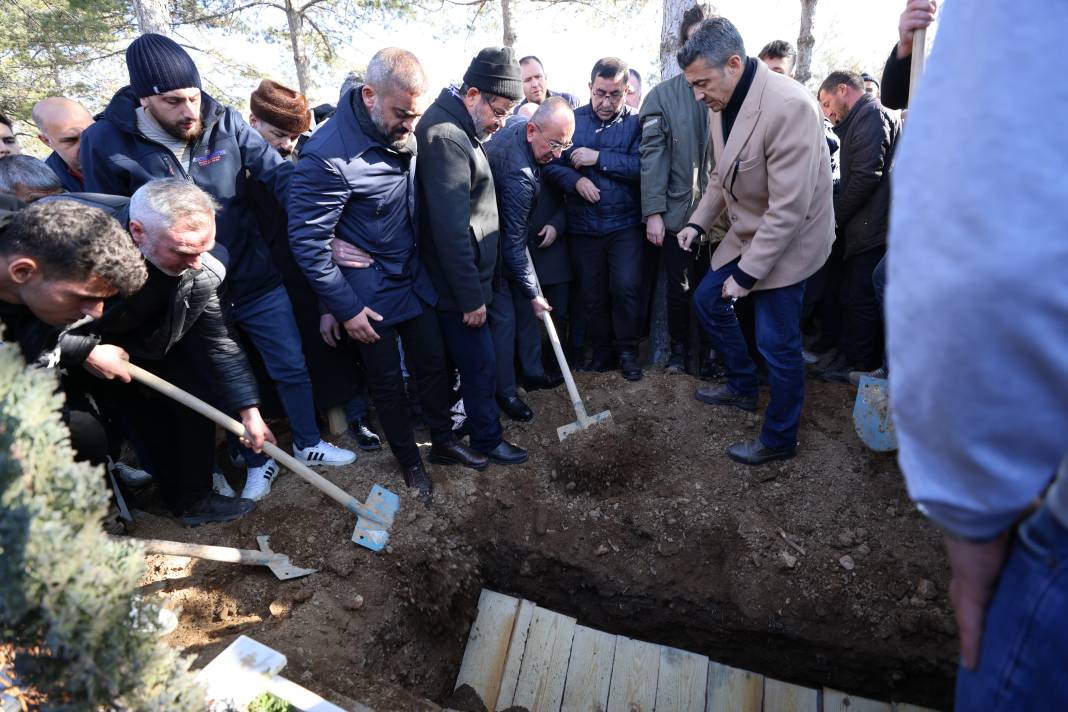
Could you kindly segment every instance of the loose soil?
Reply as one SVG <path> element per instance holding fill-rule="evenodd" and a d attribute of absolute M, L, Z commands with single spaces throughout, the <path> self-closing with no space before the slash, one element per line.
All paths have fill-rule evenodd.
<path fill-rule="evenodd" d="M 428 468 L 437 490 L 429 508 L 408 493 L 389 450 L 362 455 L 354 465 L 322 473 L 361 499 L 377 481 L 403 496 L 387 551 L 376 555 L 351 543 L 354 517 L 291 473 L 284 474 L 255 512 L 241 521 L 189 529 L 163 514 L 150 492 L 140 498 L 132 535 L 255 548 L 255 535 L 270 534 L 272 547 L 319 574 L 282 583 L 266 569 L 151 555 L 144 582 L 180 612 L 180 627 L 169 639 L 205 664 L 239 634 L 249 635 L 287 655 L 286 676 L 341 704 L 355 700 L 379 710 L 435 710 L 450 697 L 481 586 L 525 598 L 598 629 L 701 653 L 717 661 L 808 686 L 833 686 L 859 695 L 949 707 L 955 663 L 955 625 L 946 598 L 948 577 L 937 533 L 909 502 L 892 455 L 868 452 L 852 432 L 852 387 L 809 381 L 798 458 L 751 469 L 728 460 L 723 451 L 733 441 L 756 436 L 761 417 L 730 408 L 704 406 L 691 397 L 698 380 L 650 368 L 642 382 L 626 383 L 615 373 L 578 375 L 591 414 L 610 408 L 613 424 L 558 441 L 555 428 L 574 419 L 564 388 L 528 394 L 527 400 L 538 416 L 532 424 L 506 423 L 506 438 L 530 448 L 530 462 L 518 467 L 492 466 L 483 473 L 438 466 Z M 227 470 L 237 490 L 244 474 Z M 336 441 L 354 447 L 346 435 Z"/>

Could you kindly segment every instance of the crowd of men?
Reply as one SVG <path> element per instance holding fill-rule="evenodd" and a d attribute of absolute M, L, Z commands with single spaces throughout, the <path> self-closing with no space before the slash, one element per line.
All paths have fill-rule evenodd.
<path fill-rule="evenodd" d="M 111 214 L 145 256 L 149 275 L 140 290 L 110 297 L 89 324 L 41 319 L 27 358 L 58 357 L 71 403 L 88 401 L 104 435 L 92 448 L 128 483 L 156 480 L 171 510 L 189 522 L 239 517 L 267 493 L 280 467 L 259 448 L 271 435 L 258 409 L 276 400 L 288 421 L 295 457 L 316 466 L 347 466 L 358 454 L 322 439 L 319 416 L 341 407 L 360 450 L 382 447 L 368 414 L 368 398 L 407 483 L 427 496 L 433 488 L 413 433 L 430 430 L 430 462 L 474 468 L 525 462 L 527 450 L 504 439 L 500 415 L 524 422 L 535 417 L 522 392 L 561 385 L 562 369 L 542 342 L 541 318 L 556 320 L 574 370 L 619 372 L 628 381 L 644 377 L 640 345 L 650 335 L 654 286 L 661 263 L 667 280 L 668 371 L 692 373 L 709 382 L 694 393 L 703 402 L 755 411 L 761 380 L 769 384 L 772 397 L 760 437 L 732 445 L 727 454 L 750 465 L 794 456 L 806 374 L 802 327 L 818 335 L 814 349 L 827 355 L 814 374 L 841 380 L 882 365 L 882 325 L 875 276 L 885 251 L 890 167 L 900 122 L 857 73 L 832 72 L 815 98 L 790 77 L 796 52 L 781 40 L 749 58 L 736 27 L 699 3 L 686 12 L 679 30 L 679 74 L 642 96 L 641 76 L 618 57 L 603 57 L 591 69 L 588 103 L 552 89 L 542 60 L 492 46 L 477 53 L 460 82 L 433 95 L 416 55 L 395 47 L 376 53 L 363 79 L 347 80 L 336 107 L 310 107 L 305 96 L 267 78 L 251 93 L 249 121 L 203 92 L 198 66 L 173 39 L 146 33 L 125 50 L 129 79 L 95 119 L 80 103 L 59 96 L 41 100 L 31 113 L 40 141 L 54 151 L 45 162 L 20 155 L 10 122 L 3 120 L 0 192 L 36 209 L 11 214 L 55 226 L 49 211 Z M 141 387 L 87 379 L 84 372 L 127 383 L 124 360 L 130 357 L 242 418 L 250 433 L 230 440 L 230 458 L 247 469 L 240 498 L 212 461 L 210 425 Z M 165 442 L 174 431 L 199 446 L 175 449 Z M 141 469 L 120 460 L 124 442 L 133 447 Z"/>
<path fill-rule="evenodd" d="M 642 379 L 641 342 L 649 336 L 653 287 L 661 264 L 667 287 L 668 369 L 711 381 L 694 391 L 699 402 L 753 411 L 763 382 L 771 395 L 759 437 L 730 445 L 729 456 L 751 466 L 796 455 L 806 374 L 840 382 L 892 370 L 902 465 L 912 496 L 945 533 L 962 646 L 958 709 L 1054 709 L 1068 701 L 1063 659 L 1068 515 L 1065 462 L 1063 216 L 1065 137 L 1053 121 L 1006 133 L 1018 105 L 1068 106 L 1064 88 L 1023 82 L 1014 105 L 997 95 L 1019 73 L 1038 77 L 1044 57 L 1004 63 L 1020 46 L 1049 46 L 1068 29 L 1068 6 L 1048 0 L 1040 8 L 952 6 L 940 36 L 941 52 L 916 102 L 903 157 L 896 150 L 909 91 L 913 32 L 931 24 L 936 7 L 932 0 L 907 0 L 896 43 L 880 77 L 834 70 L 813 95 L 791 77 L 796 54 L 788 42 L 773 41 L 751 58 L 736 27 L 703 4 L 688 9 L 679 28 L 678 74 L 642 95 L 641 78 L 620 57 L 603 57 L 591 69 L 588 103 L 551 89 L 543 62 L 492 46 L 477 53 L 459 83 L 434 95 L 416 55 L 395 47 L 374 54 L 364 78 L 345 82 L 337 107 L 310 107 L 303 95 L 266 78 L 251 95 L 249 121 L 203 92 L 198 68 L 184 50 L 165 36 L 143 35 L 125 53 L 130 80 L 97 117 L 66 97 L 45 98 L 32 110 L 39 140 L 54 151 L 45 162 L 21 155 L 12 123 L 0 114 L 0 319 L 29 362 L 60 370 L 67 420 L 79 458 L 106 465 L 127 484 L 155 480 L 166 505 L 187 524 L 227 521 L 249 512 L 268 493 L 279 466 L 261 451 L 273 434 L 261 414 L 273 390 L 290 426 L 294 456 L 313 466 L 341 466 L 358 456 L 321 438 L 317 414 L 342 407 L 359 450 L 379 450 L 366 396 L 407 483 L 426 498 L 433 488 L 413 433 L 426 427 L 433 463 L 476 469 L 525 462 L 527 451 L 504 439 L 500 418 L 533 419 L 520 391 L 559 386 L 562 372 L 543 349 L 539 319 L 559 322 L 572 367 Z M 216 467 L 213 425 L 129 378 L 129 358 L 242 419 L 246 435 L 230 442 L 230 456 L 248 471 L 239 497 Z M 892 223 L 889 349 L 884 358 L 883 313 L 888 229 Z M 988 117 L 977 123 L 961 93 L 988 107 Z M 119 460 L 125 443 L 136 452 L 140 470 Z"/>

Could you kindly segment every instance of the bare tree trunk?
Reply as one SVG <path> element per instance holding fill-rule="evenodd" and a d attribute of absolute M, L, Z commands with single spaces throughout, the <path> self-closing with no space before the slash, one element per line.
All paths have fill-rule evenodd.
<path fill-rule="evenodd" d="M 154 33 L 168 36 L 172 33 L 170 21 L 171 15 L 168 0 L 134 0 L 134 5 L 138 21 L 138 28 L 141 34 Z"/>
<path fill-rule="evenodd" d="M 676 59 L 676 53 L 679 46 L 678 30 L 685 12 L 693 4 L 691 0 L 664 0 L 663 4 L 662 25 L 660 49 L 660 60 L 661 80 L 666 81 L 681 72 Z"/>
<path fill-rule="evenodd" d="M 512 12 L 512 0 L 500 0 L 501 5 L 503 45 L 507 47 L 514 47 L 517 40 L 517 34 L 513 23 Z"/>
<path fill-rule="evenodd" d="M 794 76 L 797 81 L 805 84 L 811 77 L 811 65 L 813 50 L 815 43 L 813 31 L 816 7 L 818 0 L 801 0 L 802 11 L 799 36 L 797 45 L 797 57 Z"/>
<path fill-rule="evenodd" d="M 307 95 L 310 83 L 309 72 L 309 63 L 304 42 L 303 29 L 303 18 L 299 8 L 295 7 L 291 0 L 286 0 L 286 9 L 292 52 L 297 75 L 299 90 L 302 94 Z"/>

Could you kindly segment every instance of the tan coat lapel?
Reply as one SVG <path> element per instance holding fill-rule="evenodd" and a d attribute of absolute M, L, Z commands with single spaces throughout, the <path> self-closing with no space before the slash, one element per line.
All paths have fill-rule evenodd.
<path fill-rule="evenodd" d="M 769 71 L 763 62 L 758 61 L 755 75 L 731 131 L 729 139 L 725 146 L 723 142 L 722 112 L 714 112 L 713 129 L 713 139 L 715 144 L 716 170 L 720 178 L 721 184 L 725 184 L 725 180 L 739 153 L 749 139 L 760 117 L 760 106 Z"/>

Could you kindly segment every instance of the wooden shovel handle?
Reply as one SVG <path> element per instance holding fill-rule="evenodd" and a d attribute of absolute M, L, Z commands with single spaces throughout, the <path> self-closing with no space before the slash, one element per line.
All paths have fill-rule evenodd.
<path fill-rule="evenodd" d="M 111 536 L 112 540 L 118 542 L 132 542 L 142 545 L 146 553 L 150 553 L 192 557 L 216 561 L 252 565 L 266 565 L 271 563 L 282 555 L 274 553 L 269 554 L 261 551 L 209 545 L 202 545 L 165 540 Z"/>
<path fill-rule="evenodd" d="M 127 370 L 134 379 L 210 419 L 220 426 L 240 437 L 247 435 L 243 425 L 205 402 L 150 372 L 132 363 L 127 363 Z M 356 499 L 333 483 L 312 470 L 272 443 L 265 441 L 263 450 L 296 474 L 350 511 L 378 522 L 379 518 Z"/>
<path fill-rule="evenodd" d="M 914 31 L 913 36 L 913 47 L 911 56 L 909 94 L 909 106 L 914 96 L 925 66 L 926 34 L 926 28 L 922 28 Z"/>

